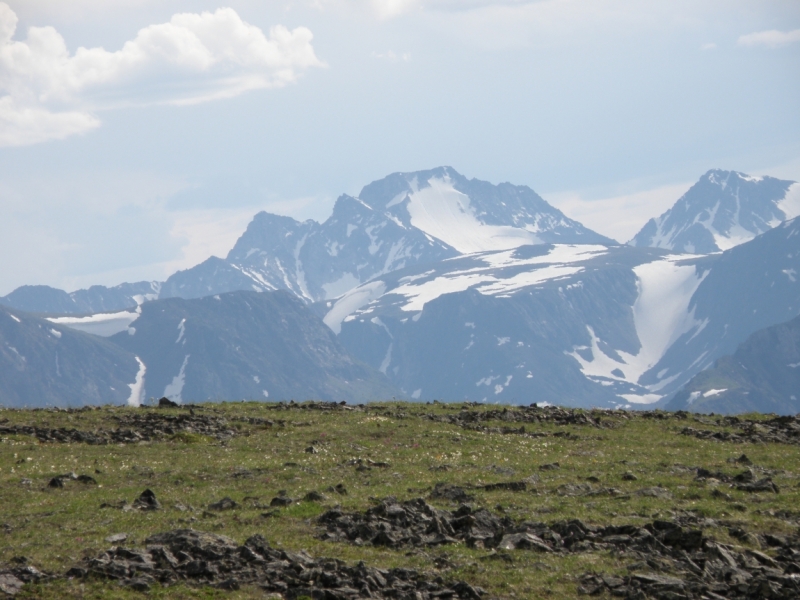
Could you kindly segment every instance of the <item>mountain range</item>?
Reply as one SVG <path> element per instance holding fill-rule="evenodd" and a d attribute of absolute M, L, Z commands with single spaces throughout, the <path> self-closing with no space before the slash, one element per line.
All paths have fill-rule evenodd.
<path fill-rule="evenodd" d="M 158 299 L 162 283 L 154 282 L 123 283 L 113 287 L 109 287 L 98 285 L 68 293 L 62 290 L 43 285 L 23 285 L 0 299 L 0 305 L 39 314 L 90 314 L 121 310 L 134 307 L 144 302 Z"/>
<path fill-rule="evenodd" d="M 188 300 L 176 298 L 147 302 L 129 313 L 120 313 L 97 335 L 75 330 L 76 320 L 66 325 L 0 306 L 0 398 L 5 406 L 76 406 L 109 402 L 137 405 L 165 395 L 178 402 L 230 399 L 315 399 L 358 402 L 400 394 L 383 375 L 351 358 L 337 341 L 333 333 L 294 296 L 284 291 L 264 293 L 238 292 Z"/>
<path fill-rule="evenodd" d="M 127 402 L 136 383 L 139 366 L 135 357 L 110 341 L 63 326 L 15 309 L 0 306 L 0 403 L 4 406 L 76 406 L 109 403 L 121 404 Z"/>
<path fill-rule="evenodd" d="M 343 195 L 336 201 L 332 214 L 324 223 L 304 222 L 263 212 L 257 214 L 224 261 L 212 258 L 194 268 L 174 274 L 163 284 L 160 297 L 195 297 L 239 289 L 269 290 L 285 288 L 310 303 L 336 298 L 360 284 L 399 269 L 433 263 L 467 253 L 513 248 L 521 245 L 549 243 L 615 243 L 568 218 L 529 188 L 506 183 L 498 185 L 464 177 L 448 166 L 437 169 L 412 173 L 396 173 L 364 187 L 358 197 Z"/>
<path fill-rule="evenodd" d="M 658 402 L 678 391 L 691 377 L 734 349 L 754 331 L 794 317 L 800 310 L 800 287 L 795 278 L 800 252 L 800 219 L 794 219 L 744 244 L 720 254 L 704 256 L 671 254 L 664 250 L 626 246 L 574 245 L 523 246 L 514 250 L 473 254 L 423 267 L 400 270 L 357 287 L 332 304 L 324 319 L 352 354 L 382 371 L 410 397 L 521 402 L 544 402 L 584 406 L 626 406 Z"/>
<path fill-rule="evenodd" d="M 51 324 L 101 336 L 145 364 L 144 396 L 171 395 L 182 400 L 251 397 L 342 397 L 352 393 L 352 398 L 404 396 L 419 399 L 543 402 L 581 406 L 663 406 L 686 397 L 684 387 L 759 330 L 791 319 L 800 312 L 799 262 L 800 187 L 794 182 L 717 170 L 709 171 L 661 217 L 652 220 L 624 246 L 566 217 L 527 187 L 467 179 L 448 166 L 426 171 L 394 174 L 365 186 L 357 197 L 342 195 L 323 224 L 259 212 L 225 258 L 213 257 L 162 282 L 144 282 L 68 293 L 43 286 L 23 286 L 0 300 L 5 305 L 47 316 Z M 292 324 L 314 318 L 329 338 L 310 326 L 282 329 L 270 321 L 235 321 L 266 297 L 274 304 L 258 309 L 291 315 Z M 181 322 L 186 332 L 178 345 L 170 339 Z M 303 387 L 290 384 L 301 373 L 308 373 Z M 272 351 L 292 338 L 293 350 Z"/>

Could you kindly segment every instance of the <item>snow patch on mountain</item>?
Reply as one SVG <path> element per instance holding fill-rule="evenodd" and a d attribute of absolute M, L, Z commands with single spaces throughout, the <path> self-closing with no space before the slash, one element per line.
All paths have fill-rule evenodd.
<path fill-rule="evenodd" d="M 359 285 L 360 281 L 352 272 L 346 272 L 334 281 L 322 285 L 325 295 L 325 300 L 337 298 L 358 285 Z"/>
<path fill-rule="evenodd" d="M 784 198 L 777 203 L 777 208 L 784 213 L 784 220 L 790 220 L 800 215 L 800 183 L 794 183 L 789 188 Z"/>
<path fill-rule="evenodd" d="M 586 261 L 607 253 L 607 247 L 596 245 L 554 245 L 549 251 L 541 255 L 528 258 L 519 258 L 513 250 L 474 255 L 475 259 L 484 265 L 462 271 L 453 271 L 444 276 L 416 285 L 410 283 L 391 290 L 391 294 L 405 295 L 409 301 L 401 309 L 407 311 L 422 310 L 425 304 L 444 294 L 467 289 L 474 286 L 481 294 L 506 297 L 519 290 L 548 281 L 569 277 L 581 271 L 583 267 L 565 266 L 571 263 Z M 540 268 L 520 271 L 508 277 L 508 268 L 518 268 L 542 264 Z"/>
<path fill-rule="evenodd" d="M 179 333 L 178 337 L 175 342 L 177 344 L 181 342 L 183 340 L 185 345 L 184 334 L 185 336 L 185 324 L 186 320 L 187 319 L 183 318 L 178 325 Z"/>
<path fill-rule="evenodd" d="M 376 299 L 381 297 L 386 289 L 386 284 L 381 281 L 374 281 L 353 289 L 340 298 L 323 318 L 324 323 L 337 334 L 340 333 L 342 321 L 355 312 Z"/>
<path fill-rule="evenodd" d="M 698 274 L 696 265 L 680 265 L 677 261 L 684 257 L 666 257 L 666 259 L 640 265 L 633 269 L 639 281 L 639 294 L 633 308 L 636 329 L 642 348 L 637 357 L 639 361 L 639 374 L 652 367 L 676 339 L 693 328 L 701 325 L 694 317 L 694 313 L 689 307 L 691 299 L 706 274 Z"/>
<path fill-rule="evenodd" d="M 391 290 L 391 294 L 405 296 L 405 303 L 400 307 L 404 311 L 421 311 L 427 303 L 445 294 L 464 291 L 472 287 L 485 282 L 496 282 L 497 278 L 488 273 L 460 274 L 456 273 L 442 276 L 419 284 L 415 283 L 403 285 Z"/>
<path fill-rule="evenodd" d="M 102 313 L 81 317 L 54 317 L 46 319 L 53 323 L 66 326 L 70 328 L 103 337 L 109 337 L 117 333 L 128 330 L 133 322 L 137 320 L 141 313 L 141 305 L 134 311 L 124 311 L 112 313 Z"/>
<path fill-rule="evenodd" d="M 139 366 L 134 382 L 129 385 L 131 393 L 126 403 L 131 406 L 140 406 L 144 400 L 145 390 L 144 381 L 145 383 L 146 366 L 137 355 L 135 358 Z"/>
<path fill-rule="evenodd" d="M 566 353 L 576 360 L 585 376 L 598 381 L 605 380 L 625 381 L 638 386 L 643 375 L 656 366 L 675 341 L 687 332 L 704 327 L 703 323 L 694 318 L 694 308 L 690 308 L 691 299 L 708 272 L 699 274 L 695 265 L 679 263 L 686 260 L 686 256 L 667 256 L 662 259 L 638 265 L 632 269 L 637 278 L 638 296 L 632 308 L 636 333 L 640 344 L 639 352 L 634 355 L 621 350 L 614 351 L 619 358 L 610 356 L 602 350 L 600 341 L 591 326 L 586 325 L 592 342 L 590 346 L 578 346 Z M 643 387 L 653 393 L 629 394 L 620 394 L 629 401 L 636 403 L 652 403 L 663 397 L 656 393 L 678 376 L 663 378 L 669 369 L 663 369 L 658 373 L 660 382 Z"/>
<path fill-rule="evenodd" d="M 377 280 L 355 288 L 337 300 L 323 320 L 337 335 L 341 330 L 341 322 L 354 319 L 357 314 L 367 314 L 378 299 L 384 297 L 386 302 L 396 303 L 401 311 L 418 313 L 430 302 L 446 294 L 461 292 L 473 288 L 484 295 L 507 297 L 523 289 L 551 281 L 570 277 L 582 271 L 583 267 L 570 264 L 591 260 L 608 252 L 607 247 L 596 245 L 553 245 L 543 251 L 536 250 L 536 256 L 525 256 L 524 248 L 472 254 L 441 261 L 443 273 L 439 274 L 436 269 L 413 275 L 401 277 L 392 282 Z"/>
<path fill-rule="evenodd" d="M 181 396 L 185 382 L 185 371 L 190 355 L 187 354 L 184 359 L 179 371 L 179 372 L 165 388 L 162 395 L 176 402 L 182 402 Z"/>
<path fill-rule="evenodd" d="M 416 188 L 408 197 L 407 211 L 410 216 L 411 225 L 465 254 L 486 251 L 510 249 L 525 245 L 543 243 L 533 232 L 524 229 L 508 226 L 488 225 L 478 219 L 472 206 L 468 195 L 456 190 L 449 175 L 442 178 L 434 177 L 428 180 L 428 186 L 420 190 Z"/>
<path fill-rule="evenodd" d="M 513 251 L 489 253 L 476 256 L 483 262 L 492 267 L 515 267 L 542 264 L 566 264 L 585 261 L 605 254 L 609 250 L 605 245 L 553 245 L 546 253 L 521 259 L 518 254 Z"/>

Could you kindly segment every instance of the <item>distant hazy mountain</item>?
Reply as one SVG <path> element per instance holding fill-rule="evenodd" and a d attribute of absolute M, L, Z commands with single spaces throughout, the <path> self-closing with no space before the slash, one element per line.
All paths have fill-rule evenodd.
<path fill-rule="evenodd" d="M 704 254 L 726 250 L 747 241 L 789 219 L 800 216 L 800 186 L 794 182 L 767 177 L 753 177 L 733 171 L 710 170 L 678 200 L 673 207 L 657 218 L 651 219 L 629 243 L 633 246 L 662 248 L 685 253 Z"/>
<path fill-rule="evenodd" d="M 800 316 L 792 320 L 757 331 L 738 347 L 733 356 L 725 356 L 716 361 L 713 367 L 696 375 L 675 397 L 666 407 L 672 410 L 686 409 L 700 412 L 735 413 L 756 411 L 783 414 L 795 414 L 800 412 Z"/>
<path fill-rule="evenodd" d="M 144 303 L 135 311 L 96 315 L 88 319 L 74 318 L 61 324 L 0 306 L 0 406 L 70 406 L 105 403 L 136 403 L 165 395 L 179 401 L 258 399 L 315 399 L 357 402 L 400 396 L 400 392 L 380 373 L 348 356 L 331 331 L 297 297 L 283 291 L 269 293 L 237 292 L 193 300 L 169 299 Z M 107 338 L 74 330 L 76 326 L 103 334 L 118 333 Z"/>
<path fill-rule="evenodd" d="M 257 215 L 224 261 L 215 258 L 172 276 L 163 285 L 160 297 L 196 297 L 238 289 L 270 290 L 287 289 L 308 302 L 335 298 L 363 282 L 401 268 L 430 263 L 472 252 L 509 249 L 524 245 L 556 242 L 610 244 L 614 242 L 569 219 L 527 187 L 505 183 L 497 185 L 464 177 L 448 166 L 428 171 L 394 174 L 365 186 L 357 198 L 343 194 L 337 201 L 331 217 L 322 224 L 312 221 L 303 222 L 262 212 Z"/>
<path fill-rule="evenodd" d="M 42 285 L 26 285 L 18 288 L 6 296 L 0 298 L 0 304 L 28 312 L 48 314 L 86 314 L 127 309 L 158 297 L 161 283 L 155 282 L 138 282 L 136 283 L 124 283 L 110 288 L 98 285 L 68 293 L 62 290 Z"/>
<path fill-rule="evenodd" d="M 140 358 L 145 365 L 143 398 L 167 396 L 184 401 L 235 399 L 316 399 L 355 402 L 390 398 L 399 394 L 383 375 L 350 357 L 337 341 L 334 334 L 296 297 L 283 291 L 269 293 L 237 292 L 189 300 L 176 298 L 154 301 L 142 305 L 140 315 L 123 331 L 108 339 Z"/>
<path fill-rule="evenodd" d="M 123 404 L 133 396 L 138 399 L 138 390 L 135 385 L 139 365 L 133 355 L 105 339 L 70 329 L 20 311 L 0 306 L 0 405 L 21 407 L 66 406 L 110 403 Z"/>
<path fill-rule="evenodd" d="M 213 258 L 169 278 L 160 288 L 161 299 L 143 303 L 133 286 L 158 286 L 145 283 L 67 293 L 47 288 L 20 288 L 7 297 L 25 306 L 72 307 L 91 290 L 100 290 L 107 313 L 53 316 L 41 326 L 61 325 L 108 337 L 127 351 L 126 365 L 138 365 L 141 397 L 166 395 L 185 400 L 236 398 L 308 398 L 362 400 L 403 395 L 417 399 L 470 400 L 598 406 L 666 405 L 671 399 L 696 408 L 727 403 L 728 409 L 789 410 L 775 399 L 789 388 L 740 383 L 723 391 L 701 377 L 681 392 L 693 377 L 739 347 L 753 332 L 788 321 L 800 313 L 800 218 L 782 220 L 800 212 L 800 186 L 791 182 L 711 170 L 669 211 L 649 224 L 629 245 L 621 246 L 566 218 L 527 187 L 468 180 L 446 166 L 430 171 L 393 175 L 365 187 L 357 197 L 341 196 L 330 218 L 322 224 L 259 213 L 225 259 Z M 748 384 L 763 392 L 744 398 Z"/>
<path fill-rule="evenodd" d="M 387 274 L 350 291 L 330 306 L 324 319 L 351 353 L 381 371 L 413 398 L 427 399 L 504 401 L 527 403 L 532 401 L 587 406 L 614 406 L 667 400 L 697 373 L 733 350 L 753 332 L 795 316 L 800 312 L 800 219 L 796 219 L 719 255 L 682 258 L 663 250 L 627 247 L 545 245 L 471 255 Z"/>

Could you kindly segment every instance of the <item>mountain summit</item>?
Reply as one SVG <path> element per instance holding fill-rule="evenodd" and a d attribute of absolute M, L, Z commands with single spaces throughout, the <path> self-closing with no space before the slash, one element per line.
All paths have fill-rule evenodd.
<path fill-rule="evenodd" d="M 674 206 L 657 218 L 649 220 L 628 244 L 633 246 L 662 248 L 680 252 L 704 254 L 726 250 L 748 241 L 785 221 L 800 215 L 800 183 L 768 177 L 753 177 L 734 171 L 710 170 L 677 201 Z"/>
<path fill-rule="evenodd" d="M 308 302 L 333 299 L 366 281 L 393 271 L 474 252 L 506 250 L 526 245 L 550 243 L 616 244 L 568 218 L 528 187 L 502 183 L 498 185 L 462 176 L 449 166 L 431 170 L 393 174 L 364 187 L 358 197 L 343 195 L 338 198 L 331 216 L 323 223 L 296 220 L 263 212 L 257 214 L 225 260 L 213 258 L 189 270 L 176 273 L 163 285 L 160 297 L 196 297 L 240 289 L 270 290 L 287 289 Z"/>

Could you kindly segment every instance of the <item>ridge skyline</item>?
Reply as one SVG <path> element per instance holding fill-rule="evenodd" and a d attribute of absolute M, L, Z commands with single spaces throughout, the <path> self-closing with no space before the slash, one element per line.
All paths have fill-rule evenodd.
<path fill-rule="evenodd" d="M 360 191 L 354 194 L 341 193 L 331 205 L 330 211 L 324 219 L 320 217 L 298 218 L 287 213 L 293 211 L 272 212 L 267 209 L 243 209 L 242 216 L 237 222 L 244 224 L 239 227 L 231 226 L 226 247 L 222 252 L 207 254 L 200 260 L 188 263 L 183 267 L 179 266 L 166 271 L 164 278 L 139 279 L 134 284 L 161 283 L 176 273 L 215 257 L 229 256 L 245 228 L 259 215 L 264 213 L 290 219 L 298 223 L 313 222 L 323 224 L 331 218 L 337 203 L 346 198 L 359 198 L 364 191 L 377 182 L 391 177 L 410 175 L 448 169 L 463 177 L 460 173 L 450 166 L 443 166 L 417 171 L 396 171 L 380 179 L 361 186 Z M 739 171 L 713 168 L 708 170 L 694 183 L 670 185 L 654 189 L 651 193 L 659 192 L 662 196 L 657 204 L 651 207 L 640 218 L 638 233 L 651 221 L 663 215 L 695 185 L 714 172 L 722 172 L 760 179 L 773 177 L 767 174 L 749 175 Z M 608 205 L 617 199 L 583 201 L 576 203 L 556 194 L 554 200 L 543 200 L 558 211 L 581 224 L 586 225 L 577 213 L 584 212 L 588 217 L 592 216 L 592 206 Z M 83 278 L 87 285 L 67 286 L 59 286 L 46 283 L 27 281 L 7 291 L 9 293 L 22 286 L 41 285 L 58 289 L 71 289 L 75 292 L 97 285 L 111 288 L 127 284 L 131 279 L 123 280 L 115 279 L 110 281 L 101 277 L 97 279 L 86 279 L 93 277 L 88 275 Z M 637 233 L 632 233 L 628 239 L 608 238 L 613 242 L 620 244 L 628 244 L 634 242 Z M 629 205 L 632 198 L 642 197 L 641 194 L 619 196 L 623 205 Z M 515 184 L 505 181 L 495 185 L 512 185 L 533 191 L 528 184 Z M 617 213 L 626 214 L 631 211 L 619 209 Z M 637 202 L 641 208 L 645 204 L 640 198 Z M 221 250 L 224 246 L 218 241 L 218 246 Z M 793 183 L 790 179 L 783 182 Z"/>

